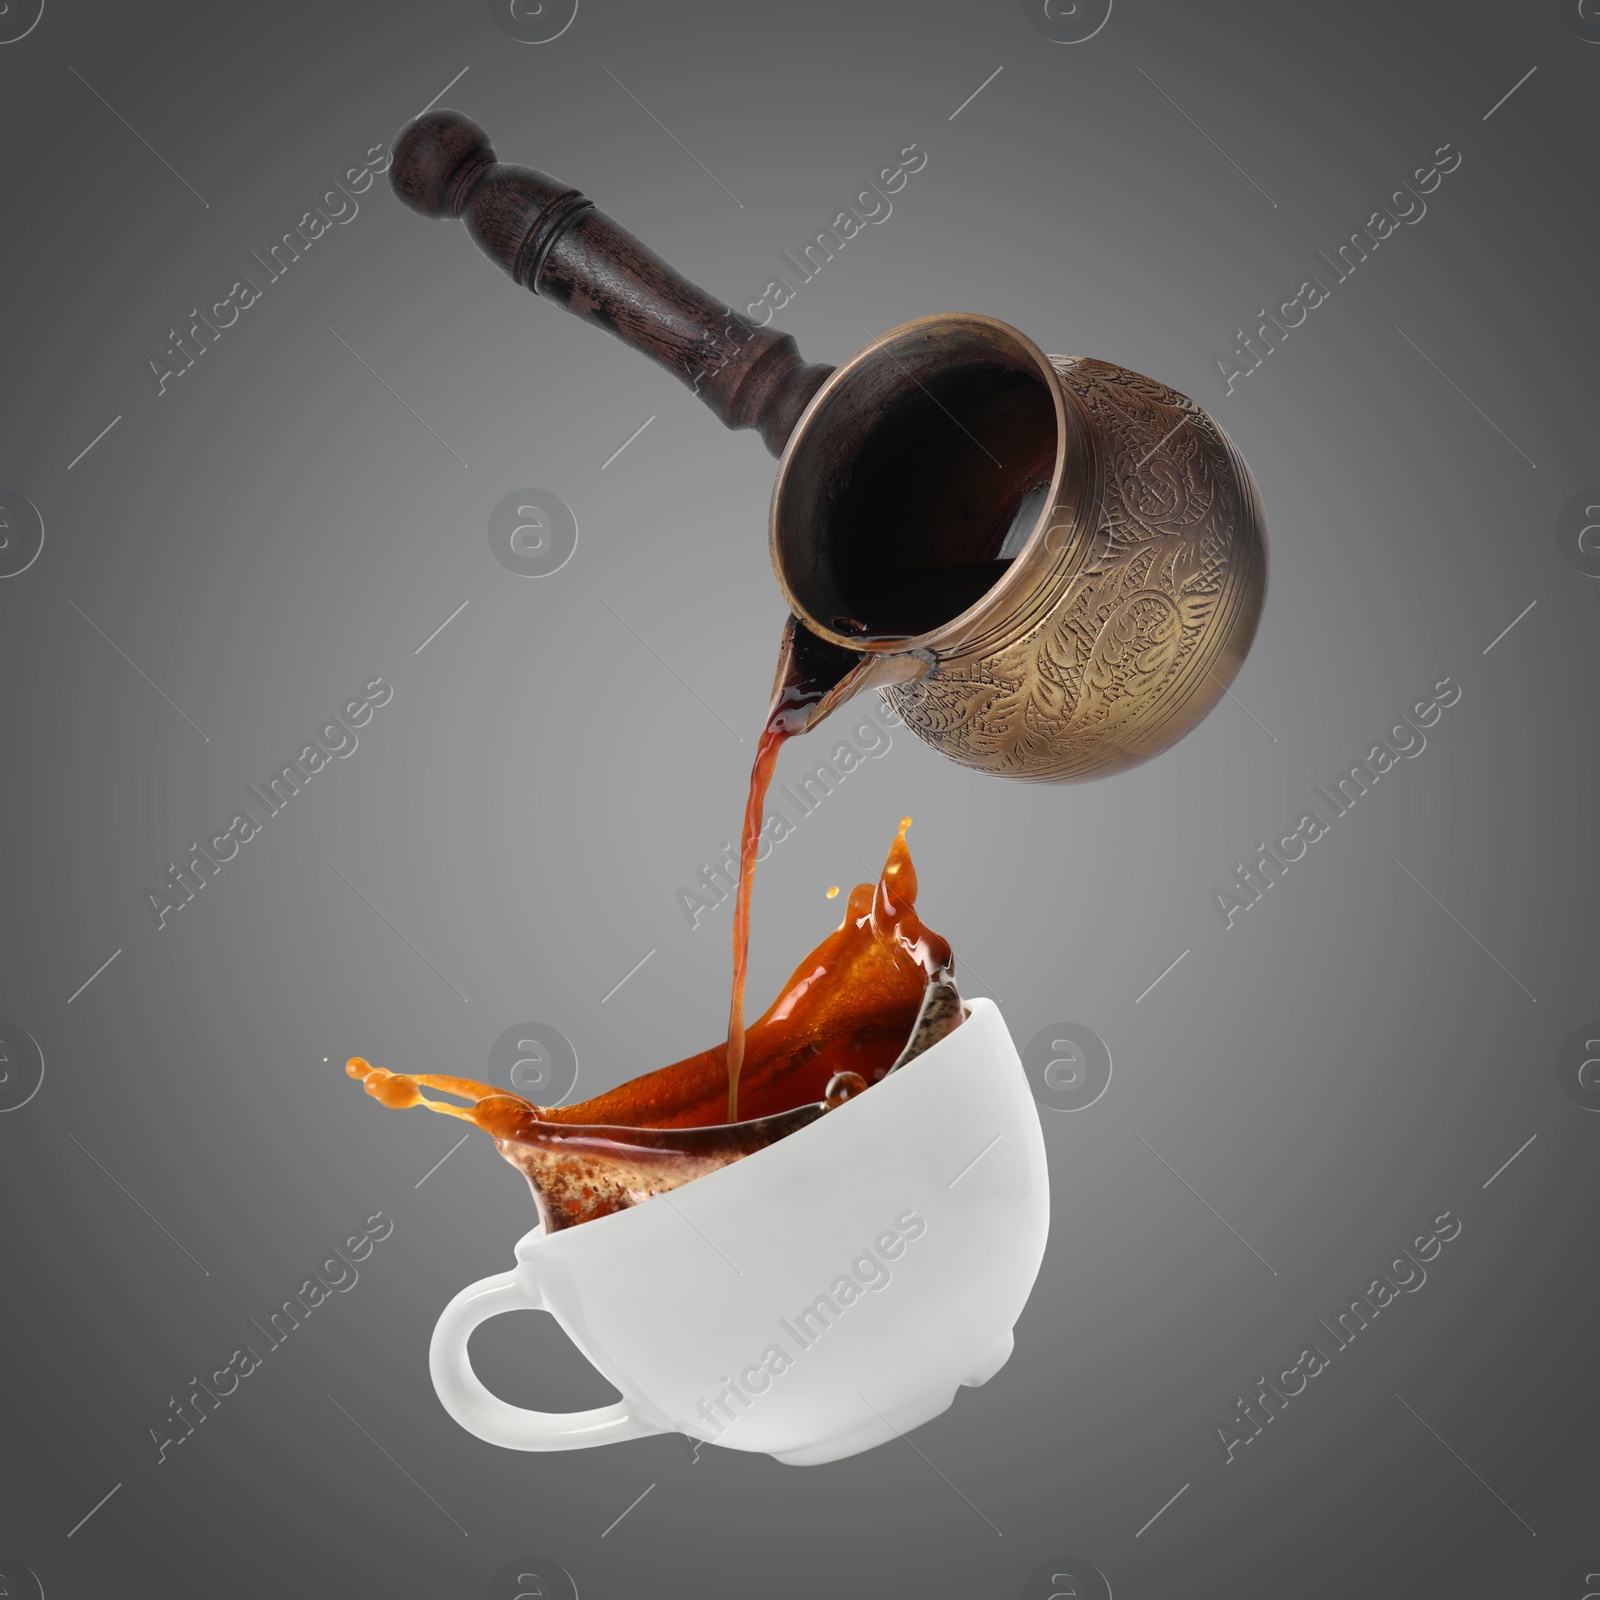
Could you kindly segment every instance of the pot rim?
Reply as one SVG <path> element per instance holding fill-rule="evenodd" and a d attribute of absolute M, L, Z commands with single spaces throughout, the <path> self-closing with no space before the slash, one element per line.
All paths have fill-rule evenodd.
<path fill-rule="evenodd" d="M 1059 525 L 1064 482 L 1074 451 L 1068 446 L 1085 431 L 1075 414 L 1070 424 L 1068 398 L 1048 355 L 1028 337 L 1006 321 L 980 314 L 951 312 L 915 318 L 879 335 L 831 373 L 812 397 L 794 427 L 778 464 L 769 511 L 769 553 L 777 583 L 791 611 L 812 634 L 860 655 L 899 655 L 915 652 L 948 653 L 983 633 L 1036 586 L 1040 554 L 1052 529 Z M 779 514 L 786 490 L 799 469 L 797 459 L 818 416 L 869 366 L 895 359 L 894 349 L 939 329 L 950 331 L 979 331 L 1028 359 L 1052 400 L 1056 427 L 1055 458 L 1048 490 L 1032 529 L 1004 574 L 969 607 L 930 630 L 914 636 L 875 639 L 840 633 L 813 615 L 797 598 L 780 559 Z M 1053 564 L 1055 554 L 1049 553 L 1045 565 Z"/>

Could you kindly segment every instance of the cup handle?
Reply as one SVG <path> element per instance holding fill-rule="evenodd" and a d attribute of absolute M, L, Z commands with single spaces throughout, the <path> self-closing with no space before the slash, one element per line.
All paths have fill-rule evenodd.
<path fill-rule="evenodd" d="M 626 1400 L 593 1409 L 566 1413 L 551 1413 L 513 1406 L 488 1391 L 472 1368 L 467 1345 L 476 1326 L 495 1316 L 517 1310 L 548 1310 L 536 1291 L 530 1291 L 518 1270 L 484 1279 L 460 1291 L 442 1312 L 431 1339 L 429 1361 L 433 1385 L 444 1408 L 457 1423 L 481 1440 L 504 1448 L 533 1451 L 582 1448 L 652 1435 L 666 1430 L 639 1420 Z"/>

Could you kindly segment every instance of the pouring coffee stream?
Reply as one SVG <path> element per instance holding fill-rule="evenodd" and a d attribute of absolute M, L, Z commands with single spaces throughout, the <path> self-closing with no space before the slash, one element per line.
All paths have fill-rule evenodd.
<path fill-rule="evenodd" d="M 1224 695 L 1254 637 L 1266 585 L 1265 524 L 1255 484 L 1233 444 L 1200 407 L 1164 385 L 1099 359 L 1047 356 L 1020 332 L 990 317 L 928 315 L 883 334 L 838 368 L 804 362 L 792 337 L 739 316 L 672 269 L 577 190 L 535 169 L 501 163 L 482 128 L 458 112 L 437 109 L 412 121 L 396 140 L 390 178 L 396 195 L 424 217 L 461 219 L 477 244 L 521 285 L 620 338 L 682 380 L 729 428 L 754 428 L 780 462 L 770 510 L 771 560 L 790 613 L 784 627 L 774 694 L 753 767 L 742 829 L 726 1063 L 728 1124 L 738 1119 L 752 873 L 765 792 L 781 747 L 857 693 L 876 688 L 918 737 L 968 767 L 1026 781 L 1070 781 L 1106 774 L 1147 759 L 1185 735 Z"/>
<path fill-rule="evenodd" d="M 851 675 L 863 675 L 867 665 L 834 650 L 807 634 L 792 617 L 784 633 L 770 707 L 757 746 L 741 828 L 738 872 L 733 920 L 733 972 L 726 1046 L 727 1122 L 738 1121 L 739 1087 L 745 1045 L 743 1020 L 754 875 L 766 797 L 781 749 L 788 740 L 804 732 L 827 715 L 836 703 L 858 691 Z"/>

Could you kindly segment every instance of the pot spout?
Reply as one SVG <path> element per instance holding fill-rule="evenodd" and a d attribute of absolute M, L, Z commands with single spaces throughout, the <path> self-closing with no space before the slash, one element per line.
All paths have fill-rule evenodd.
<path fill-rule="evenodd" d="M 834 644 L 811 632 L 799 618 L 791 614 L 784 625 L 773 689 L 773 705 L 787 708 L 790 733 L 808 732 L 840 706 L 865 690 L 916 681 L 927 675 L 936 663 L 931 653 L 924 650 L 891 653 L 854 651 Z"/>

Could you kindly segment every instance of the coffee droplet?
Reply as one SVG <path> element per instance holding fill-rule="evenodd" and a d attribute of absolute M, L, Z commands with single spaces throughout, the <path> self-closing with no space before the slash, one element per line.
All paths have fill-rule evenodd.
<path fill-rule="evenodd" d="M 831 900 L 837 897 L 840 892 L 839 886 L 835 885 L 830 887 L 826 891 L 826 897 Z"/>
<path fill-rule="evenodd" d="M 865 1079 L 859 1074 L 848 1070 L 835 1073 L 827 1084 L 824 1096 L 825 1102 L 830 1109 L 836 1108 L 864 1091 L 868 1086 Z"/>
<path fill-rule="evenodd" d="M 908 815 L 901 818 L 896 845 L 901 854 L 905 849 L 905 834 L 914 820 Z M 886 865 L 884 878 L 898 877 L 901 864 L 895 859 L 896 851 L 892 848 L 889 861 Z"/>

